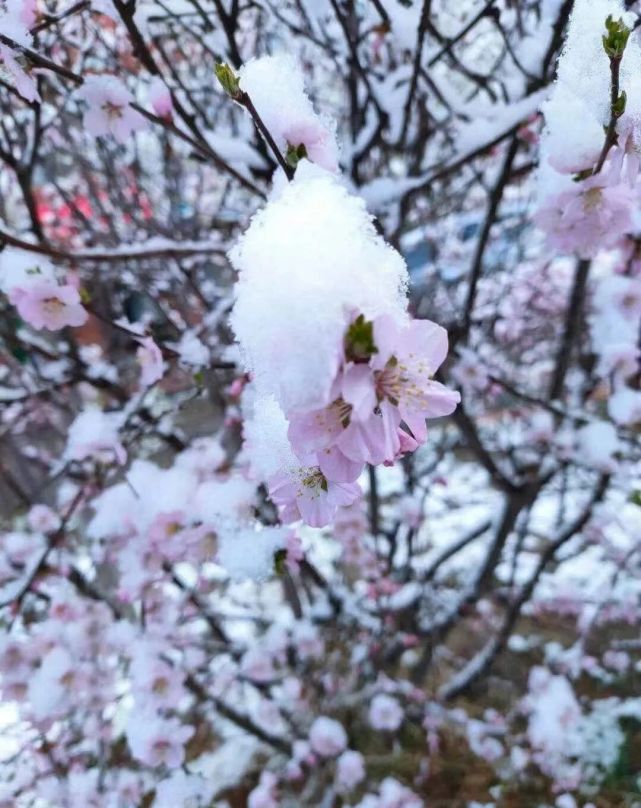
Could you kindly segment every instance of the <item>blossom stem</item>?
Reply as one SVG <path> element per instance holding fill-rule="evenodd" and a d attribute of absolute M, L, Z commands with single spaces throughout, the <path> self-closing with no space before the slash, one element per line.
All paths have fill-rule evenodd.
<path fill-rule="evenodd" d="M 593 172 L 593 175 L 600 173 L 610 150 L 616 141 L 616 124 L 620 114 L 617 109 L 617 105 L 619 101 L 620 70 L 621 56 L 610 56 L 610 63 L 611 80 L 610 95 L 610 118 L 608 124 L 604 143 L 596 165 Z"/>
<path fill-rule="evenodd" d="M 256 127 L 267 143 L 275 157 L 279 165 L 283 170 L 289 180 L 293 179 L 294 173 L 294 169 L 288 164 L 254 105 L 248 93 L 241 90 L 233 99 L 247 110 L 252 118 Z"/>

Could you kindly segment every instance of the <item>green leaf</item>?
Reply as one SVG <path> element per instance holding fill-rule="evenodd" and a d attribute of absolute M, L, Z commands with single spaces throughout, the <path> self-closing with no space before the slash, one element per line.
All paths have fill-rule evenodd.
<path fill-rule="evenodd" d="M 603 45 L 605 51 L 609 58 L 620 60 L 623 54 L 631 32 L 620 17 L 617 21 L 610 14 L 605 22 L 607 34 L 602 37 Z"/>
<path fill-rule="evenodd" d="M 354 320 L 348 328 L 345 336 L 344 345 L 346 358 L 350 361 L 357 362 L 367 362 L 378 350 L 374 342 L 373 331 L 373 322 L 365 320 L 365 316 L 361 314 Z"/>
<path fill-rule="evenodd" d="M 287 163 L 293 168 L 296 168 L 301 159 L 307 158 L 308 154 L 304 142 L 296 146 L 288 143 L 287 147 L 286 158 Z"/>
<path fill-rule="evenodd" d="M 630 493 L 628 500 L 629 502 L 640 507 L 641 507 L 641 490 L 638 489 Z"/>
<path fill-rule="evenodd" d="M 624 89 L 619 96 L 617 100 L 612 106 L 612 112 L 615 117 L 621 117 L 625 111 L 627 96 Z"/>
<path fill-rule="evenodd" d="M 217 79 L 227 94 L 233 99 L 237 100 L 241 93 L 239 85 L 239 79 L 229 65 L 225 63 L 217 63 L 214 68 Z"/>

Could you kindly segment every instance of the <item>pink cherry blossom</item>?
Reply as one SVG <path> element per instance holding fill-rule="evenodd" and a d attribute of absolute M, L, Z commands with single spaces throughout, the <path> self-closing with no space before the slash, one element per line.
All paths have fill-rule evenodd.
<path fill-rule="evenodd" d="M 16 287 L 10 290 L 9 299 L 16 307 L 21 317 L 32 326 L 37 329 L 59 330 L 65 326 L 81 326 L 87 321 L 88 315 L 81 302 L 80 296 L 76 288 L 71 285 L 58 286 L 52 280 L 37 280 L 27 285 Z"/>
<path fill-rule="evenodd" d="M 598 175 L 577 183 L 571 188 L 548 199 L 535 215 L 534 220 L 545 233 L 550 247 L 569 253 L 576 253 L 583 258 L 591 258 L 601 250 L 614 247 L 622 236 L 631 231 L 633 226 L 632 213 L 636 204 L 632 191 L 627 184 L 610 184 L 606 176 Z"/>
<path fill-rule="evenodd" d="M 124 143 L 132 133 L 146 127 L 146 122 L 142 115 L 131 107 L 134 98 L 127 88 L 114 76 L 106 75 L 88 76 L 78 95 L 87 103 L 88 107 L 84 116 L 84 124 L 87 131 L 94 136 L 101 136 L 112 135 L 119 143 Z"/>
<path fill-rule="evenodd" d="M 19 59 L 18 54 L 6 45 L 0 42 L 0 65 L 4 67 L 11 77 L 18 93 L 26 100 L 30 102 L 40 102 L 40 98 L 34 78 L 21 65 Z"/>
<path fill-rule="evenodd" d="M 334 402 L 324 409 L 292 414 L 289 419 L 290 423 L 288 435 L 294 449 L 302 461 L 316 462 L 325 476 L 334 481 L 349 483 L 357 479 L 363 469 L 363 461 L 349 459 L 336 445 L 352 415 L 352 406 L 339 397 Z"/>
<path fill-rule="evenodd" d="M 338 152 L 334 135 L 319 118 L 311 118 L 307 120 L 296 121 L 284 129 L 283 136 L 290 146 L 297 147 L 304 144 L 307 156 L 310 160 L 328 171 L 334 172 L 338 171 Z"/>
<path fill-rule="evenodd" d="M 164 374 L 166 365 L 163 359 L 161 350 L 151 336 L 139 339 L 140 345 L 136 353 L 137 360 L 141 367 L 141 375 L 140 379 L 142 386 L 147 387 L 152 385 L 162 378 Z"/>
<path fill-rule="evenodd" d="M 336 783 L 339 790 L 348 792 L 355 788 L 365 777 L 366 773 L 364 763 L 364 758 L 359 752 L 351 750 L 345 750 L 337 760 L 336 767 Z"/>
<path fill-rule="evenodd" d="M 402 421 L 411 431 L 409 447 L 424 442 L 427 436 L 425 419 L 451 414 L 460 400 L 460 394 L 431 379 L 447 355 L 447 333 L 443 328 L 429 321 L 416 320 L 402 326 L 388 316 L 380 316 L 373 323 L 374 340 L 377 350 L 370 359 L 371 374 L 364 378 L 363 372 L 346 374 L 343 392 L 345 400 L 361 413 L 361 418 L 352 419 L 337 441 L 339 449 L 349 458 L 376 464 L 386 461 L 394 461 L 401 449 Z M 364 402 L 371 402 L 371 391 L 378 405 L 364 417 Z"/>
<path fill-rule="evenodd" d="M 414 321 L 400 326 L 389 316 L 381 316 L 373 322 L 375 351 L 367 362 L 347 362 L 340 370 L 332 390 L 332 402 L 323 409 L 290 413 L 288 436 L 295 451 L 302 461 L 316 462 L 327 479 L 339 482 L 351 482 L 357 478 L 365 462 L 376 464 L 395 461 L 403 452 L 415 450 L 427 437 L 426 418 L 450 414 L 460 400 L 460 394 L 446 388 L 431 378 L 447 355 L 447 332 L 430 321 Z"/>
<path fill-rule="evenodd" d="M 22 47 L 32 47 L 32 36 L 29 29 L 34 26 L 36 15 L 36 5 L 34 0 L 6 0 L 0 11 L 0 31 Z M 24 99 L 31 102 L 35 101 L 40 102 L 40 98 L 35 81 L 30 72 L 26 72 L 26 59 L 21 55 L 19 50 L 14 50 L 6 44 L 0 42 L 0 63 L 13 81 L 15 88 Z"/>
<path fill-rule="evenodd" d="M 149 84 L 148 97 L 149 101 L 155 114 L 164 118 L 171 118 L 173 111 L 173 103 L 170 91 L 162 79 L 158 76 L 154 76 Z"/>
<path fill-rule="evenodd" d="M 146 765 L 154 767 L 163 765 L 171 769 L 179 767 L 184 759 L 184 745 L 194 732 L 193 727 L 188 726 L 173 718 L 161 718 L 155 713 L 143 714 L 135 713 L 130 716 L 126 731 L 127 741 L 134 757 Z"/>
<path fill-rule="evenodd" d="M 291 573 L 296 574 L 300 571 L 300 562 L 302 562 L 304 558 L 304 553 L 301 539 L 295 533 L 291 532 L 288 535 L 286 542 L 286 563 L 288 568 Z"/>
<path fill-rule="evenodd" d="M 32 530 L 44 533 L 51 533 L 57 530 L 60 526 L 61 520 L 58 514 L 48 506 L 43 504 L 36 504 L 29 509 L 28 518 L 28 522 Z"/>
<path fill-rule="evenodd" d="M 400 726 L 403 720 L 403 711 L 397 699 L 386 694 L 378 694 L 372 701 L 369 711 L 369 723 L 374 729 L 395 732 Z"/>
<path fill-rule="evenodd" d="M 331 522 L 338 508 L 352 504 L 361 494 L 361 488 L 355 483 L 334 482 L 327 479 L 318 467 L 309 467 L 296 470 L 292 472 L 281 472 L 273 476 L 269 482 L 270 497 L 278 507 L 283 522 L 288 523 L 300 520 L 313 527 L 323 527 Z"/>
<path fill-rule="evenodd" d="M 176 705 L 184 694 L 183 683 L 184 678 L 179 669 L 168 664 L 153 649 L 144 645 L 134 650 L 130 671 L 132 682 L 132 693 L 137 705 L 146 705 L 152 709 L 162 706 L 172 707 Z"/>
<path fill-rule="evenodd" d="M 252 681 L 264 683 L 274 680 L 276 676 L 276 671 L 274 667 L 272 655 L 262 648 L 252 648 L 244 654 L 240 664 L 240 669 L 243 675 Z"/>
<path fill-rule="evenodd" d="M 264 771 L 261 775 L 258 785 L 252 790 L 248 796 L 248 808 L 278 808 L 279 801 L 276 789 L 278 782 L 277 778 L 272 772 Z"/>
<path fill-rule="evenodd" d="M 380 790 L 380 799 L 379 808 L 424 808 L 424 803 L 416 794 L 393 778 L 388 777 L 383 780 Z"/>
<path fill-rule="evenodd" d="M 309 739 L 312 749 L 319 755 L 323 757 L 334 757 L 341 753 L 346 747 L 347 743 L 347 735 L 342 725 L 337 721 L 325 716 L 317 717 L 310 728 Z"/>

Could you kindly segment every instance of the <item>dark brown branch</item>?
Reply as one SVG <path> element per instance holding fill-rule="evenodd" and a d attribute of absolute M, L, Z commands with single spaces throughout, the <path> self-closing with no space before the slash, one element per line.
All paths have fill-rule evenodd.
<path fill-rule="evenodd" d="M 582 324 L 583 305 L 585 297 L 590 266 L 590 261 L 583 259 L 578 261 L 575 271 L 572 289 L 566 313 L 563 333 L 557 353 L 554 372 L 551 381 L 548 396 L 551 401 L 560 397 L 567 372 L 569 368 L 573 349 Z"/>

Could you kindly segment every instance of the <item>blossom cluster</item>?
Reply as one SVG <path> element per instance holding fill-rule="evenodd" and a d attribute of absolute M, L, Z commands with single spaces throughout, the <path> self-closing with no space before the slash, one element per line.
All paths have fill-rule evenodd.
<path fill-rule="evenodd" d="M 232 320 L 246 365 L 253 378 L 246 433 L 250 462 L 264 478 L 285 522 L 301 519 L 316 528 L 330 523 L 338 507 L 351 504 L 360 493 L 356 482 L 365 464 L 392 463 L 404 453 L 414 451 L 427 437 L 425 419 L 452 413 L 460 397 L 433 379 L 447 355 L 447 333 L 433 322 L 409 319 L 405 294 L 407 271 L 402 258 L 376 234 L 361 201 L 347 193 L 335 177 L 302 159 L 292 182 L 276 191 L 267 206 L 258 213 L 230 256 L 240 271 L 237 299 Z M 271 429 L 266 425 L 266 410 L 274 416 Z M 294 311 L 287 308 L 292 295 L 298 301 Z M 277 462 L 264 464 L 266 454 Z"/>
<path fill-rule="evenodd" d="M 444 329 L 429 321 L 412 321 L 400 325 L 388 315 L 381 315 L 370 323 L 359 314 L 346 329 L 342 359 L 326 406 L 308 411 L 294 411 L 288 414 L 288 436 L 295 455 L 305 465 L 295 478 L 285 472 L 269 479 L 270 496 L 280 508 L 283 521 L 295 521 L 301 518 L 312 526 L 321 527 L 333 517 L 336 505 L 349 505 L 358 497 L 359 489 L 354 484 L 366 464 L 390 464 L 407 452 L 412 452 L 427 439 L 426 419 L 451 414 L 461 397 L 432 379 L 447 354 L 447 336 Z"/>

